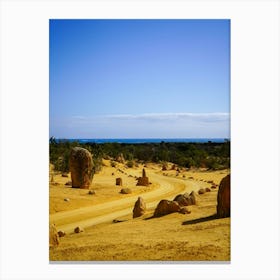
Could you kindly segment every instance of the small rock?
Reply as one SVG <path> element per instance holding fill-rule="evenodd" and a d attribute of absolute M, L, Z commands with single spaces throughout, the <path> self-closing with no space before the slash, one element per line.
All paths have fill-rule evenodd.
<path fill-rule="evenodd" d="M 72 186 L 72 181 L 69 181 L 65 183 L 65 185 L 70 186 Z"/>
<path fill-rule="evenodd" d="M 95 192 L 94 190 L 89 190 L 88 194 L 92 195 L 96 193 Z"/>
<path fill-rule="evenodd" d="M 66 235 L 65 231 L 60 230 L 59 232 L 58 230 L 58 236 L 60 237 L 64 237 Z"/>
<path fill-rule="evenodd" d="M 207 192 L 211 192 L 211 189 L 207 187 L 208 188 L 205 188 L 206 193 Z"/>
<path fill-rule="evenodd" d="M 128 188 L 125 188 L 121 189 L 120 193 L 125 194 L 131 194 L 132 192 L 132 190 Z"/>
<path fill-rule="evenodd" d="M 114 218 L 113 223 L 118 223 L 127 221 L 129 220 L 123 220 L 115 219 Z"/>
<path fill-rule="evenodd" d="M 84 229 L 79 226 L 75 228 L 74 231 L 76 233 L 84 232 Z"/>
<path fill-rule="evenodd" d="M 201 188 L 203 189 L 199 189 L 198 194 L 204 194 L 205 193 L 205 189 Z"/>
<path fill-rule="evenodd" d="M 183 214 L 189 214 L 192 212 L 190 210 L 185 207 L 182 207 L 179 212 Z"/>
<path fill-rule="evenodd" d="M 68 174 L 66 173 L 62 173 L 62 175 L 60 176 L 64 177 L 68 177 Z"/>
<path fill-rule="evenodd" d="M 68 198 L 64 198 L 64 201 L 69 202 L 71 200 Z"/>

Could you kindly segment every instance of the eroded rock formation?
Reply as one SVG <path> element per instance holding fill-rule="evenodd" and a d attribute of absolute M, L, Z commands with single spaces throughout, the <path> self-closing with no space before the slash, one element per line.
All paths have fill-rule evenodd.
<path fill-rule="evenodd" d="M 143 198 L 142 197 L 138 197 L 137 201 L 135 203 L 133 211 L 133 218 L 136 218 L 141 216 L 145 213 L 146 207 L 146 203 L 145 203 Z"/>
<path fill-rule="evenodd" d="M 71 175 L 72 185 L 73 188 L 77 188 L 88 189 L 91 184 L 94 173 L 92 156 L 90 152 L 86 149 L 78 147 L 72 148 L 69 162 Z"/>
<path fill-rule="evenodd" d="M 228 175 L 222 179 L 220 183 L 217 198 L 217 216 L 222 218 L 223 217 L 230 217 L 230 175 Z"/>

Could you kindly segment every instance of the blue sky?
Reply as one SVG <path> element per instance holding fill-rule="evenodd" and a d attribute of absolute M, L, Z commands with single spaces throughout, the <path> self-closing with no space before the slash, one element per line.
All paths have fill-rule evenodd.
<path fill-rule="evenodd" d="M 50 135 L 59 138 L 179 138 L 214 137 L 229 138 L 230 108 L 230 20 L 50 20 Z"/>

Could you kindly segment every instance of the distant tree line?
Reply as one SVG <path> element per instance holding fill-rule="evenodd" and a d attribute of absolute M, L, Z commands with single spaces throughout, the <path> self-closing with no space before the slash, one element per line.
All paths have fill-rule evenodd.
<path fill-rule="evenodd" d="M 171 162 L 176 164 L 180 167 L 190 168 L 192 167 L 197 168 L 202 167 L 214 170 L 228 168 L 230 167 L 230 141 L 226 141 L 222 143 L 211 142 L 203 143 L 176 143 L 172 142 L 150 143 L 137 144 L 123 143 L 104 143 L 100 144 L 94 143 L 84 143 L 72 142 L 65 140 L 56 140 L 53 136 L 50 140 L 50 162 L 54 164 L 55 170 L 66 172 L 69 171 L 69 157 L 72 146 L 73 147 L 79 146 L 87 149 L 92 153 L 95 167 L 95 171 L 99 171 L 102 166 L 102 158 L 108 158 L 116 159 L 121 153 L 126 161 L 153 162 L 158 163 Z"/>

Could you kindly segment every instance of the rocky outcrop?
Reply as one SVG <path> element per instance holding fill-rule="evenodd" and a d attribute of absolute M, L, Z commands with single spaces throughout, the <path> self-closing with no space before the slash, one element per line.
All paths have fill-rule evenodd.
<path fill-rule="evenodd" d="M 122 186 L 122 178 L 116 178 L 116 185 L 118 186 Z"/>
<path fill-rule="evenodd" d="M 136 218 L 141 216 L 145 213 L 146 209 L 146 204 L 143 199 L 142 197 L 138 197 L 137 201 L 135 203 L 133 211 L 133 218 Z"/>
<path fill-rule="evenodd" d="M 180 212 L 181 208 L 178 202 L 177 201 L 161 200 L 157 206 L 154 213 L 154 217 L 158 217 L 166 215 L 172 213 L 176 212 Z"/>
<path fill-rule="evenodd" d="M 91 184 L 94 173 L 93 162 L 91 153 L 86 149 L 78 147 L 76 147 L 71 150 L 69 163 L 71 175 L 72 185 L 73 188 L 77 188 L 88 189 Z"/>
<path fill-rule="evenodd" d="M 148 186 L 149 184 L 149 179 L 146 175 L 146 172 L 144 168 L 143 167 L 142 173 L 142 177 L 139 177 L 137 180 L 137 186 Z"/>
<path fill-rule="evenodd" d="M 224 217 L 230 217 L 230 175 L 228 175 L 222 179 L 220 183 L 217 198 L 217 216 L 221 218 Z"/>
<path fill-rule="evenodd" d="M 137 180 L 137 184 L 135 185 L 140 186 L 148 186 L 149 184 L 149 178 L 147 177 L 139 177 Z"/>
<path fill-rule="evenodd" d="M 49 245 L 50 247 L 54 247 L 59 245 L 59 237 L 55 224 L 50 224 L 49 227 Z"/>

